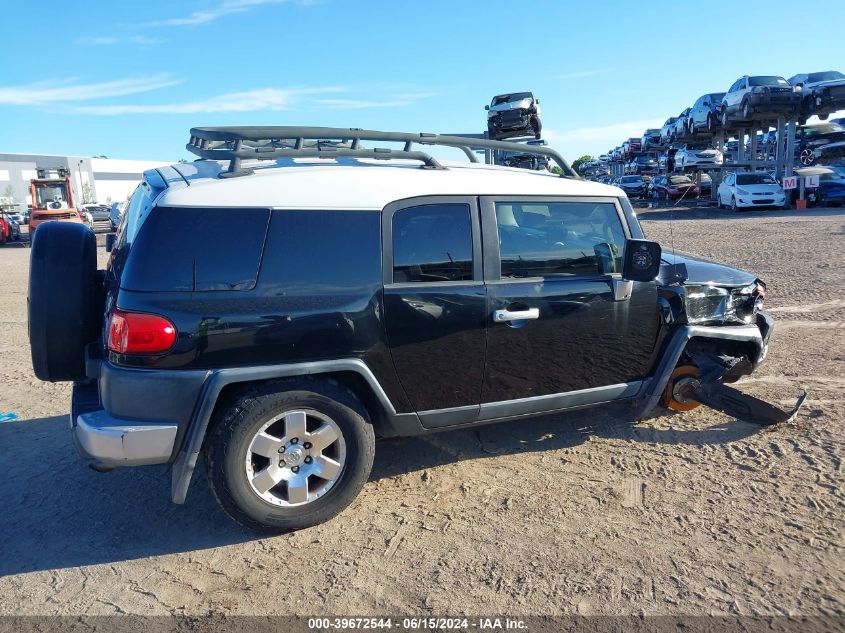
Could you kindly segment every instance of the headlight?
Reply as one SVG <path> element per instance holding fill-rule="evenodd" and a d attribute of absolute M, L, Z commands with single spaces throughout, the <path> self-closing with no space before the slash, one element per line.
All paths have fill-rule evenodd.
<path fill-rule="evenodd" d="M 711 323 L 724 323 L 749 324 L 754 322 L 755 314 L 762 309 L 765 296 L 765 286 L 760 280 L 740 288 L 726 288 L 715 286 L 688 286 L 686 290 L 686 314 L 688 323 L 692 324 Z"/>
<path fill-rule="evenodd" d="M 749 191 L 738 187 L 736 189 L 736 193 L 742 195 L 749 195 L 750 193 Z"/>

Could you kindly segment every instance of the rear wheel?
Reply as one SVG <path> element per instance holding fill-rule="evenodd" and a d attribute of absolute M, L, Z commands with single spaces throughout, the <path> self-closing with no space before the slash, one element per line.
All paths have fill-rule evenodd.
<path fill-rule="evenodd" d="M 809 148 L 803 148 L 800 153 L 800 161 L 802 165 L 807 166 L 812 166 L 816 161 L 816 159 L 813 150 Z"/>
<path fill-rule="evenodd" d="M 85 346 L 99 337 L 103 308 L 102 284 L 96 270 L 96 240 L 92 231 L 82 223 L 48 222 L 38 226 L 31 242 L 30 272 L 28 306 L 28 323 L 33 369 L 39 379 L 47 381 L 72 381 L 85 379 Z"/>
<path fill-rule="evenodd" d="M 264 383 L 247 390 L 233 400 L 216 421 L 204 445 L 206 470 L 213 492 L 226 513 L 236 521 L 252 529 L 273 532 L 287 532 L 319 524 L 337 515 L 353 501 L 367 480 L 372 466 L 375 446 L 374 433 L 364 408 L 355 396 L 339 383 L 327 380 L 297 379 Z"/>

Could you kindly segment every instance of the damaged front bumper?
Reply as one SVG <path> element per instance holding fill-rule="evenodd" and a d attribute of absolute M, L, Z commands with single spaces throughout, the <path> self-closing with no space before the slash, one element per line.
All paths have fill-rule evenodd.
<path fill-rule="evenodd" d="M 719 340 L 744 343 L 752 351 L 749 355 L 750 367 L 744 373 L 750 373 L 765 359 L 774 324 L 773 318 L 760 311 L 756 315 L 756 324 L 743 326 L 703 326 L 689 325 L 681 326 L 673 333 L 653 378 L 646 389 L 642 404 L 636 415 L 638 419 L 647 416 L 658 404 L 683 353 L 692 339 Z M 690 383 L 686 396 L 707 406 L 742 420 L 763 425 L 768 425 L 791 420 L 804 402 L 807 393 L 801 395 L 792 409 L 786 411 L 723 384 L 723 379 L 738 377 L 735 371 L 741 364 L 736 360 L 731 363 L 721 362 L 718 356 L 698 353 L 692 357 L 701 372 L 700 378 Z"/>

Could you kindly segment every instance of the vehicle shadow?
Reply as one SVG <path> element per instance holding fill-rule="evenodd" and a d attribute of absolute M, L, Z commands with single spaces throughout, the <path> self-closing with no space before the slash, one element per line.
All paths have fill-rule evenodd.
<path fill-rule="evenodd" d="M 93 472 L 77 455 L 69 435 L 67 415 L 0 423 L 0 470 L 5 475 L 0 481 L 0 501 L 7 510 L 0 514 L 0 576 L 11 574 L 95 564 L 209 548 L 256 539 L 256 534 L 236 525 L 220 509 L 203 479 L 202 466 L 198 466 L 186 505 L 178 506 L 170 502 L 170 477 L 168 467 L 158 466 L 115 470 L 104 474 Z"/>
<path fill-rule="evenodd" d="M 218 547 L 254 540 L 260 535 L 235 525 L 220 509 L 205 482 L 202 465 L 198 466 L 185 506 L 170 503 L 170 474 L 166 466 L 120 469 L 104 474 L 94 472 L 78 458 L 68 435 L 66 415 L 0 423 L 0 500 L 7 509 L 0 517 L 0 576 L 104 563 Z M 399 438 L 379 441 L 371 480 L 377 480 L 453 462 L 518 453 L 546 451 L 578 446 L 592 436 L 623 438 L 636 442 L 703 445 L 730 442 L 758 432 L 758 426 L 735 422 L 698 430 L 654 428 L 648 424 L 632 426 L 629 410 L 614 404 L 580 411 L 413 438 Z"/>
<path fill-rule="evenodd" d="M 642 221 L 671 221 L 721 219 L 786 218 L 799 219 L 815 217 L 827 217 L 845 214 L 845 207 L 814 207 L 799 211 L 792 209 L 745 209 L 736 212 L 724 209 L 719 209 L 715 206 L 685 207 L 656 206 L 651 208 L 635 208 L 638 218 Z"/>
<path fill-rule="evenodd" d="M 703 428 L 656 428 L 647 421 L 635 425 L 630 407 L 616 403 L 565 413 L 558 413 L 540 417 L 410 438 L 397 438 L 382 441 L 377 449 L 371 479 L 381 479 L 458 461 L 510 454 L 558 450 L 578 446 L 593 436 L 653 444 L 701 446 L 728 443 L 754 435 L 760 431 L 760 426 L 736 420 L 727 420 L 723 423 Z"/>

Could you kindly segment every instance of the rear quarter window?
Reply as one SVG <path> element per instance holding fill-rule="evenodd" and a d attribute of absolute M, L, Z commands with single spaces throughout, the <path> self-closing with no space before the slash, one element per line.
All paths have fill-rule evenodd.
<path fill-rule="evenodd" d="M 381 215 L 379 211 L 311 210 L 274 210 L 260 272 L 260 283 L 265 293 L 278 296 L 343 294 L 354 290 L 381 284 Z"/>
<path fill-rule="evenodd" d="M 197 291 L 249 290 L 255 287 L 271 212 L 267 209 L 195 208 L 155 207 L 140 228 L 128 256 L 121 280 L 121 288 L 132 291 L 180 292 Z"/>

